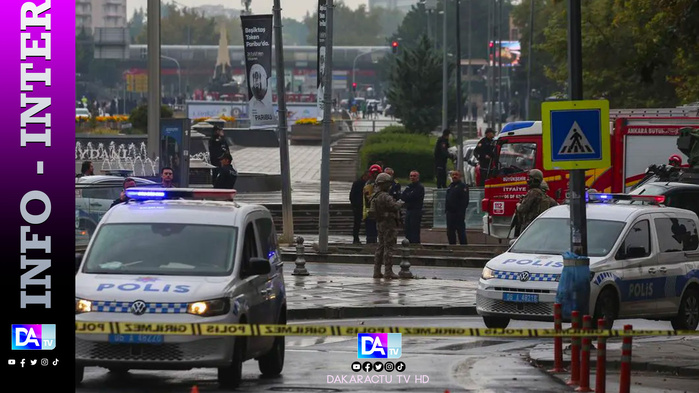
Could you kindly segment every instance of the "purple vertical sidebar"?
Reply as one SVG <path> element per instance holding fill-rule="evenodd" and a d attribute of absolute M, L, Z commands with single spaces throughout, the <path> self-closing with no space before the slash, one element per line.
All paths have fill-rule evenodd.
<path fill-rule="evenodd" d="M 10 324 L 56 324 L 55 350 L 12 350 L 11 342 L 0 343 L 6 355 L 2 362 L 3 374 L 30 384 L 32 391 L 43 386 L 61 391 L 74 387 L 74 380 L 69 377 L 74 364 L 74 313 L 71 307 L 74 303 L 74 222 L 74 188 L 75 166 L 70 157 L 75 147 L 75 0 L 4 0 L 0 33 L 2 40 L 0 71 L 2 78 L 0 100 L 2 127 L 0 134 L 0 170 L 4 171 L 0 218 L 0 237 L 3 265 L 2 284 L 4 295 L 3 329 L 8 333 L 5 340 L 10 339 Z M 39 118 L 50 115 L 50 127 L 41 123 L 25 125 L 26 133 L 45 133 L 50 128 L 50 144 L 35 142 L 22 146 L 22 113 L 31 109 L 34 105 L 21 106 L 23 92 L 29 98 L 50 98 L 50 106 L 32 117 Z M 38 17 L 50 16 L 50 30 L 43 26 L 28 26 L 22 31 L 22 7 L 31 4 L 38 6 L 48 3 L 51 7 Z M 47 47 L 41 33 L 50 33 L 50 59 L 35 57 L 21 58 L 22 33 L 29 33 L 31 41 L 38 41 L 37 47 Z M 33 91 L 21 91 L 22 63 L 32 63 L 31 73 L 42 73 L 50 69 L 50 85 L 40 82 L 28 82 Z M 30 278 L 33 264 L 22 267 L 22 256 L 30 260 L 50 260 L 50 267 L 33 277 L 35 284 L 42 281 L 45 285 L 32 285 L 22 288 L 21 277 Z M 29 226 L 29 233 L 25 237 L 29 242 L 34 235 L 38 241 L 50 238 L 50 250 L 21 248 L 21 226 Z M 23 197 L 44 193 L 50 202 L 50 211 L 45 220 L 36 218 L 46 208 L 37 199 L 27 203 L 24 218 L 21 212 Z M 37 296 L 46 294 L 50 300 L 50 307 L 42 304 L 28 304 L 22 308 L 22 292 L 26 295 Z M 31 366 L 29 360 L 38 359 L 37 365 Z M 42 359 L 48 359 L 48 365 L 42 366 Z M 20 359 L 26 359 L 26 363 L 22 368 Z"/>

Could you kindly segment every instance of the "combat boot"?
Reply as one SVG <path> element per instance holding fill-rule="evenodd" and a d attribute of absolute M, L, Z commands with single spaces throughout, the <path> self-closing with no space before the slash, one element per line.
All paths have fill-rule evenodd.
<path fill-rule="evenodd" d="M 400 277 L 392 271 L 392 265 L 386 265 L 384 269 L 384 275 L 383 275 L 385 279 L 397 279 Z"/>
<path fill-rule="evenodd" d="M 381 272 L 381 265 L 374 264 L 374 269 L 373 278 L 378 279 L 383 278 L 383 274 Z"/>

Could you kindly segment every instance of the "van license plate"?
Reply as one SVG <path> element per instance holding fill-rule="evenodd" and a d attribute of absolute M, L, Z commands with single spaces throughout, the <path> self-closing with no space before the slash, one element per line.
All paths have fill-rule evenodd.
<path fill-rule="evenodd" d="M 164 335 L 153 335 L 131 334 L 109 334 L 109 342 L 113 344 L 162 344 L 164 341 Z"/>
<path fill-rule="evenodd" d="M 503 293 L 503 300 L 508 302 L 531 303 L 538 303 L 539 299 L 537 294 L 510 293 Z"/>

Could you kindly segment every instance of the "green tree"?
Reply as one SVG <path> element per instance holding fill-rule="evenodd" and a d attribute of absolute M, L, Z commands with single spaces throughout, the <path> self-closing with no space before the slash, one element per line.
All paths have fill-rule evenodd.
<path fill-rule="evenodd" d="M 291 18 L 283 18 L 282 20 L 283 30 L 283 41 L 284 45 L 307 45 L 307 38 L 309 33 L 309 29 L 307 25 L 301 22 Z"/>
<path fill-rule="evenodd" d="M 402 50 L 395 58 L 391 74 L 390 85 L 387 96 L 390 103 L 395 106 L 396 114 L 408 130 L 415 133 L 426 134 L 438 127 L 441 122 L 442 82 L 442 56 L 436 51 L 427 37 L 423 35 L 415 48 Z"/>
<path fill-rule="evenodd" d="M 333 45 L 338 46 L 358 45 L 363 46 L 368 46 L 385 45 L 387 41 L 386 35 L 382 35 L 382 26 L 380 25 L 379 14 L 375 12 L 368 11 L 365 5 L 361 5 L 354 11 L 341 1 L 335 4 L 333 16 Z M 307 40 L 308 45 L 317 45 L 317 11 L 311 15 L 307 14 L 303 22 L 307 27 L 309 32 Z"/>
<path fill-rule="evenodd" d="M 76 73 L 82 74 L 86 74 L 90 71 L 90 66 L 94 58 L 94 49 L 92 37 L 87 32 L 84 26 L 76 38 Z"/>
<path fill-rule="evenodd" d="M 128 22 L 129 35 L 130 35 L 132 43 L 135 43 L 136 37 L 138 37 L 145 28 L 146 27 L 145 22 L 145 13 L 142 7 L 139 9 L 134 11 L 132 18 Z"/>
<path fill-rule="evenodd" d="M 192 45 L 218 45 L 220 30 L 220 23 L 226 23 L 229 37 L 229 44 L 233 45 L 238 44 L 242 44 L 242 34 L 238 18 L 237 30 L 235 27 L 235 21 L 231 20 L 208 18 L 200 14 L 195 10 L 184 7 L 181 9 L 174 4 L 165 4 L 162 8 L 161 31 L 161 41 L 162 45 L 180 45 L 189 43 Z M 147 44 L 147 20 L 146 25 L 135 39 L 135 43 L 142 44 Z M 241 39 L 236 40 L 236 32 Z"/>

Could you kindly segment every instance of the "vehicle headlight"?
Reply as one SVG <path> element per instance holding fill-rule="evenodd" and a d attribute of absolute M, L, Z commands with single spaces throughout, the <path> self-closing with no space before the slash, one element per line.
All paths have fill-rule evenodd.
<path fill-rule="evenodd" d="M 194 315 L 203 316 L 211 316 L 220 315 L 228 313 L 230 308 L 228 299 L 215 299 L 213 300 L 201 301 L 189 303 L 187 308 L 187 312 Z"/>
<path fill-rule="evenodd" d="M 485 266 L 482 272 L 481 278 L 485 280 L 489 280 L 495 278 L 494 270 L 491 269 Z"/>
<path fill-rule="evenodd" d="M 92 302 L 88 300 L 76 298 L 75 301 L 75 314 L 87 313 L 92 311 Z"/>

